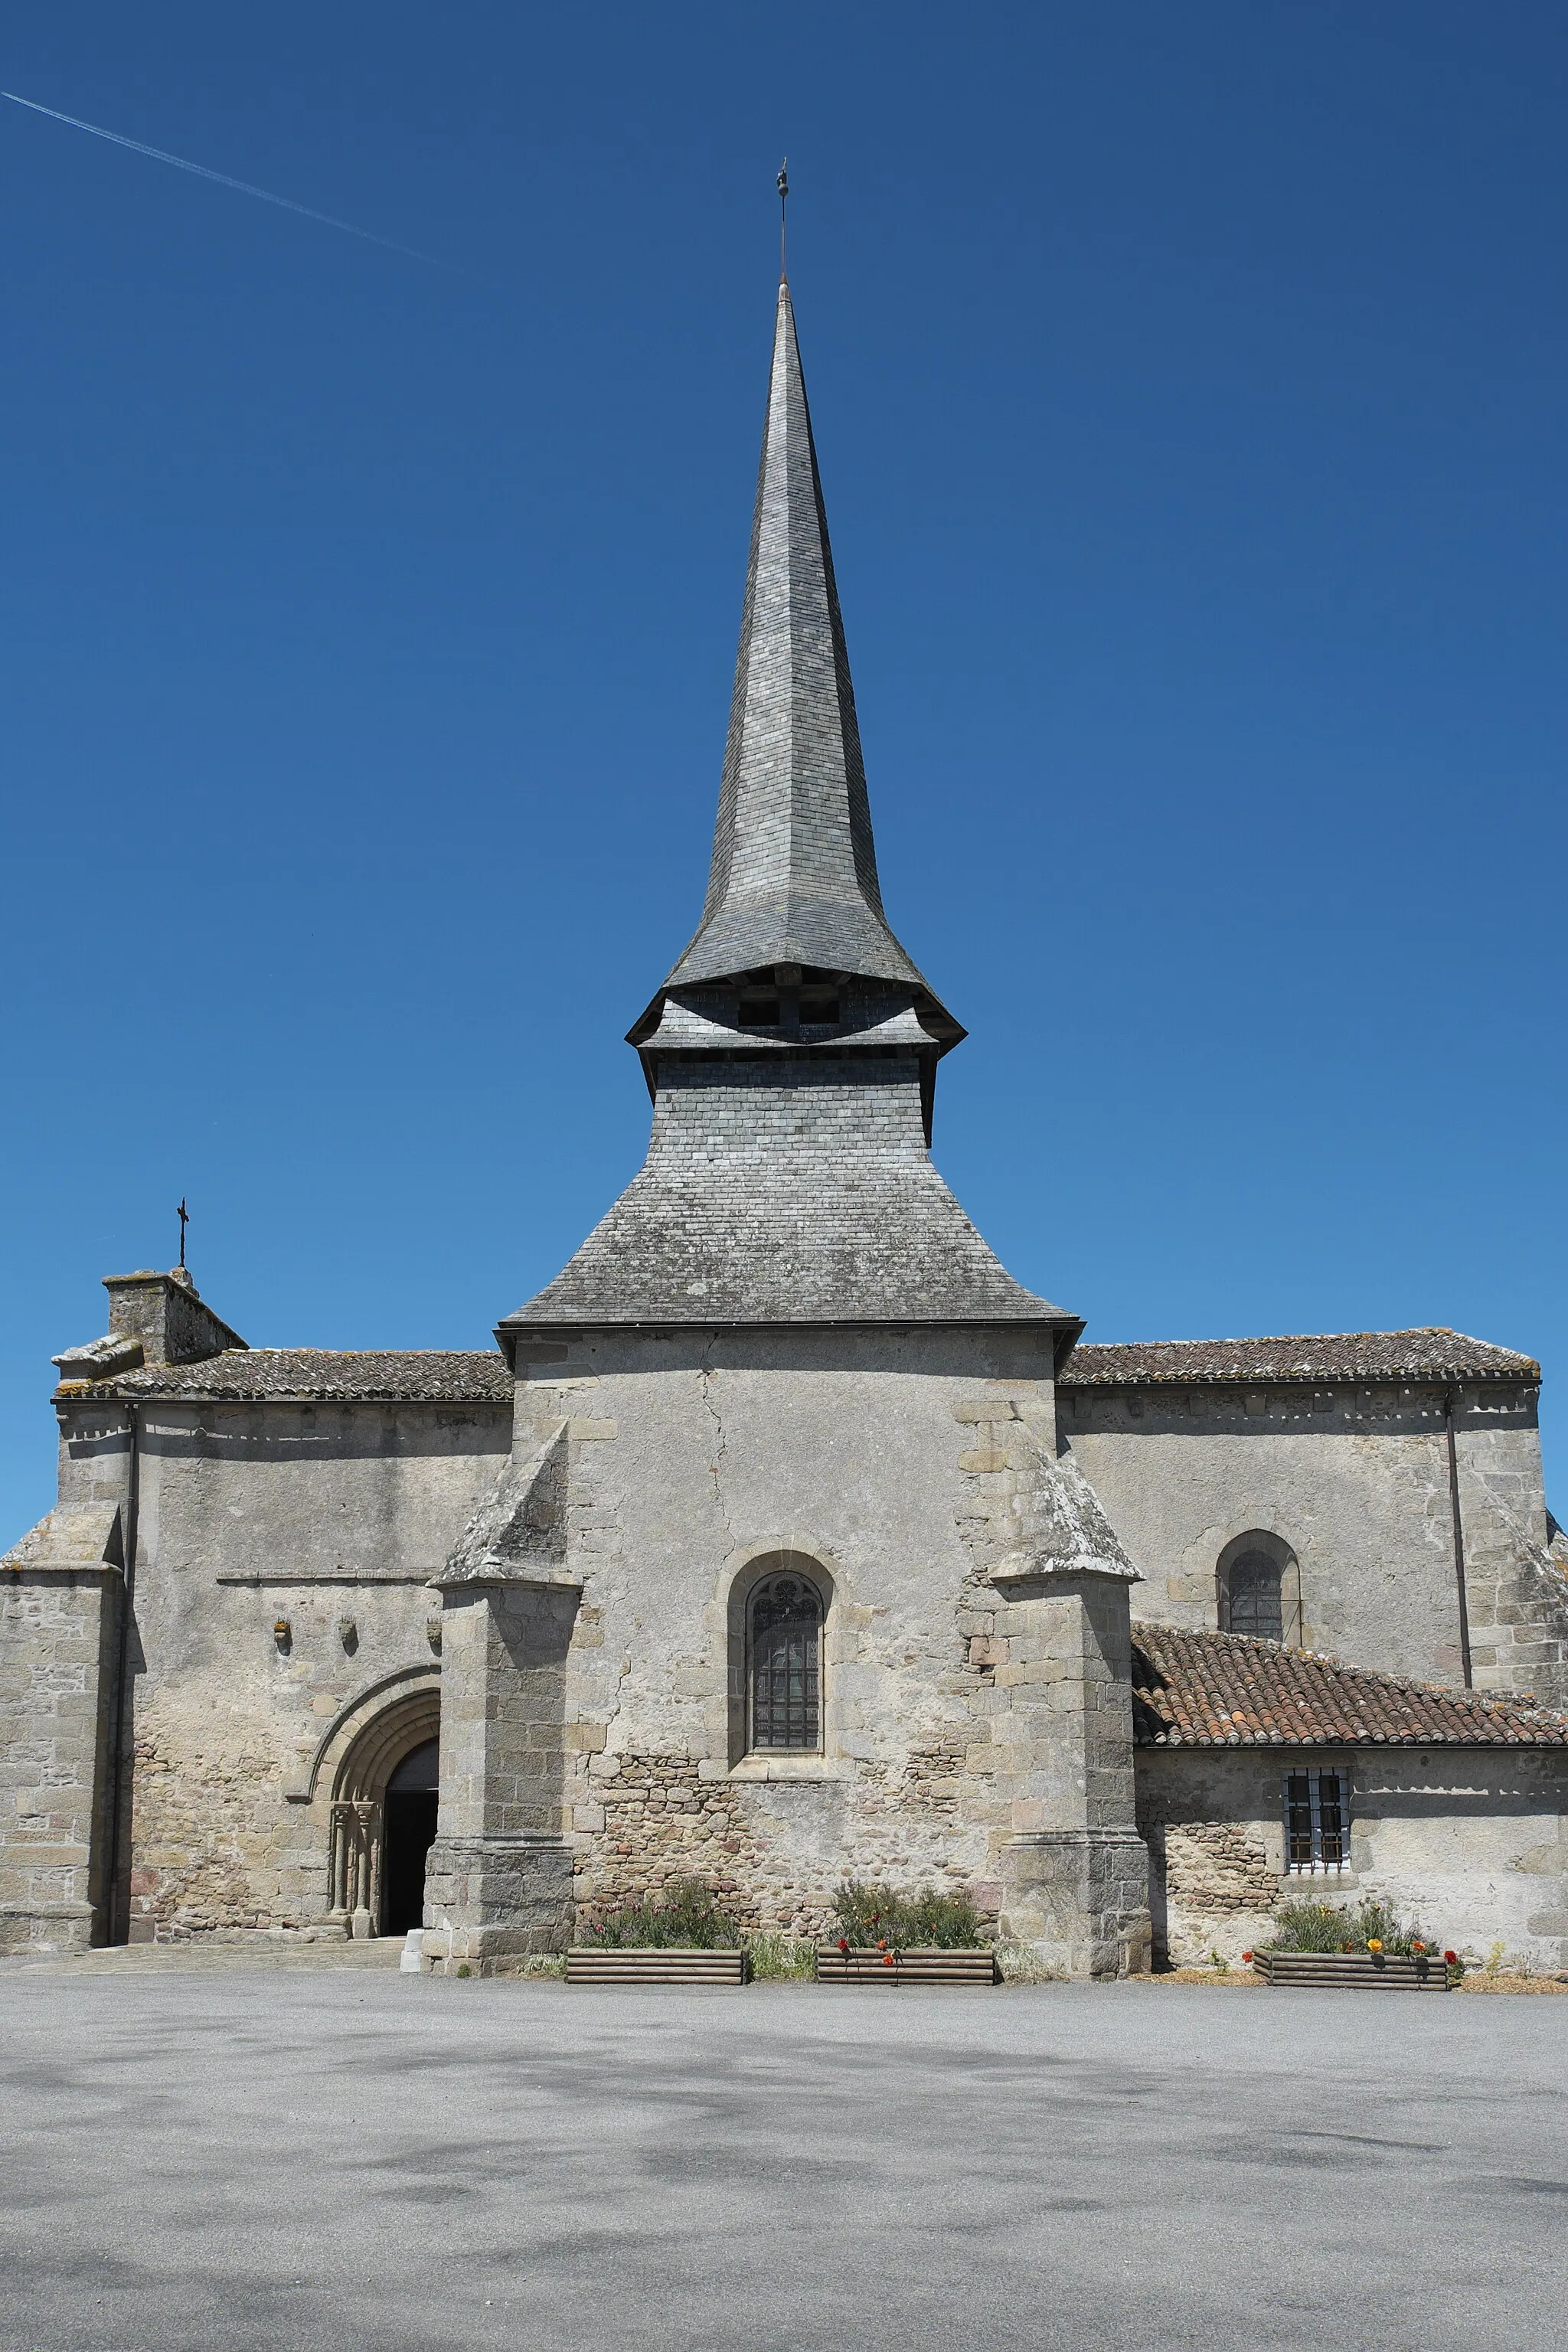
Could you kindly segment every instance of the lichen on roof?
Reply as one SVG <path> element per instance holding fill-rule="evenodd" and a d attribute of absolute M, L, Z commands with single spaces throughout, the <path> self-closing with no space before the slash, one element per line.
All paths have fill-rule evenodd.
<path fill-rule="evenodd" d="M 1410 1329 L 1226 1339 L 1078 1344 L 1060 1376 L 1064 1387 L 1268 1381 L 1502 1380 L 1534 1383 L 1541 1378 L 1539 1363 L 1531 1357 L 1442 1328 L 1426 1327 Z"/>
<path fill-rule="evenodd" d="M 499 1350 L 338 1350 L 304 1349 L 229 1350 L 195 1363 L 151 1366 L 102 1381 L 66 1383 L 60 1393 L 83 1400 L 156 1398 L 198 1402 L 425 1402 L 508 1405 L 512 1396 L 512 1378 Z"/>
<path fill-rule="evenodd" d="M 1568 1716 L 1537 1706 L 1529 1696 L 1481 1694 L 1347 1665 L 1332 1655 L 1294 1651 L 1258 1638 L 1136 1622 L 1133 1628 L 1132 1670 L 1135 1736 L 1140 1746 L 1218 1748 L 1362 1745 L 1568 1747 Z"/>

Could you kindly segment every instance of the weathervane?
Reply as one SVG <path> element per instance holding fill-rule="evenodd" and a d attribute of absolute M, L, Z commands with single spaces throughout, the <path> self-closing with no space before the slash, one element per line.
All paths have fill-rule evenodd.
<path fill-rule="evenodd" d="M 776 182 L 781 202 L 781 279 L 787 278 L 786 257 L 786 211 L 789 190 L 786 156 L 783 160 Z"/>
<path fill-rule="evenodd" d="M 180 1223 L 180 1237 L 179 1265 L 183 1270 L 185 1266 L 185 1232 L 188 1222 L 188 1216 L 185 1200 L 183 1196 L 176 1212 Z"/>

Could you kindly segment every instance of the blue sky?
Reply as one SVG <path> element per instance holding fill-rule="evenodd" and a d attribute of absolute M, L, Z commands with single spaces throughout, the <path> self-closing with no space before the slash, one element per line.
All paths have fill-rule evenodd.
<path fill-rule="evenodd" d="M 1009 1268 L 1113 1339 L 1447 1323 L 1543 1359 L 1550 1492 L 1568 1487 L 1568 1308 L 1562 1211 L 1564 221 L 1568 17 L 1544 5 L 889 6 L 146 5 L 56 4 L 9 18 L 4 86 L 449 260 L 430 268 L 0 104 L 7 360 L 0 388 L 5 806 L 0 1541 L 52 1499 L 51 1353 L 103 1328 L 102 1275 L 174 1260 L 183 1192 L 203 1295 L 256 1344 L 472 1347 L 557 1268 L 640 1160 L 648 1107 L 624 1032 L 694 928 L 705 875 L 739 614 L 777 262 L 773 173 L 789 152 L 794 283 L 892 922 L 972 1038 L 942 1066 L 935 1156 Z"/>

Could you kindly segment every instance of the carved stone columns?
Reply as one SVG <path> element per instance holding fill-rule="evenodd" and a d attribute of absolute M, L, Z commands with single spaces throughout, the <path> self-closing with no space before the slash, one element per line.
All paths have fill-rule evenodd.
<path fill-rule="evenodd" d="M 330 1818 L 329 1880 L 331 1900 L 329 1919 L 354 1939 L 365 1939 L 376 1934 L 381 1909 L 382 1812 L 380 1805 L 369 1800 L 346 1800 L 332 1802 Z"/>

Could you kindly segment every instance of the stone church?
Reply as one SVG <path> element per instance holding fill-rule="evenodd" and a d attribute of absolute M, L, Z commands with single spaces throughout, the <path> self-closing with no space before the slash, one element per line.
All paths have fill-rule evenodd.
<path fill-rule="evenodd" d="M 58 1504 L 0 1563 L 0 1948 L 213 1936 L 378 1937 L 423 1926 L 426 1965 L 505 1969 L 679 1874 L 701 1875 L 752 1929 L 812 1935 L 845 1877 L 965 1890 L 994 1931 L 1062 1975 L 1112 1975 L 1250 1943 L 1290 1886 L 1390 1896 L 1447 1939 L 1568 1964 L 1568 1580 L 1542 1489 L 1533 1360 L 1441 1328 L 1250 1340 L 1092 1344 L 1079 1318 L 1020 1286 L 967 1218 L 928 1156 L 940 1062 L 966 1034 L 893 932 L 883 906 L 845 639 L 788 287 L 781 284 L 738 659 L 707 896 L 699 929 L 629 1030 L 654 1108 L 647 1161 L 569 1264 L 474 1352 L 250 1349 L 177 1270 L 110 1277 L 107 1334 L 58 1355 Z"/>

